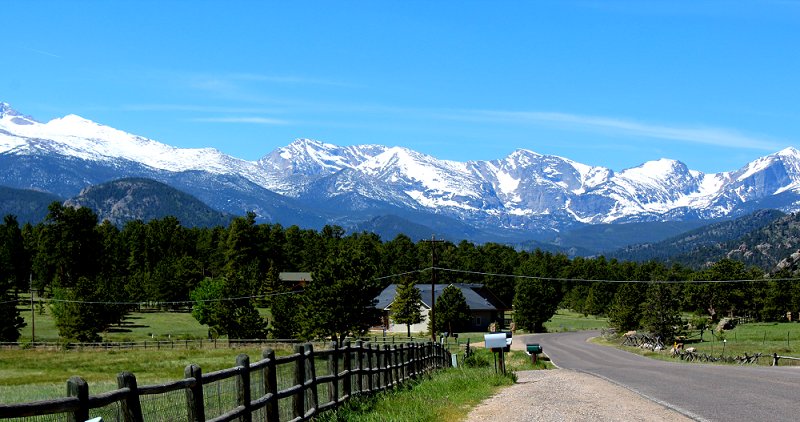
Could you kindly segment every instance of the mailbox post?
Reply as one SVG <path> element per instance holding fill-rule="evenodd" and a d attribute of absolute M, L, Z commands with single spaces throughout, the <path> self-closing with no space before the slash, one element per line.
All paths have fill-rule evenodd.
<path fill-rule="evenodd" d="M 539 354 L 543 352 L 543 351 L 542 347 L 538 344 L 527 344 L 526 346 L 526 350 L 529 355 L 531 355 L 531 360 L 534 365 L 537 363 L 538 355 Z"/>
<path fill-rule="evenodd" d="M 484 335 L 485 341 L 485 347 L 492 350 L 495 355 L 495 369 L 497 373 L 497 356 L 499 353 L 500 359 L 500 366 L 503 374 L 505 374 L 504 352 L 510 350 L 510 346 L 512 342 L 510 333 L 490 333 Z"/>

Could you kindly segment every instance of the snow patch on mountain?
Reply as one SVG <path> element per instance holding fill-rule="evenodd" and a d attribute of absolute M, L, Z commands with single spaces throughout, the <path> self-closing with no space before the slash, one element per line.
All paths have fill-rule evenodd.
<path fill-rule="evenodd" d="M 502 159 L 464 162 L 442 160 L 406 148 L 377 145 L 342 146 L 301 138 L 271 152 L 256 162 L 230 157 L 213 148 L 181 149 L 93 122 L 73 114 L 43 123 L 18 113 L 5 103 L 0 103 L 0 155 L 66 157 L 109 164 L 123 173 L 126 165 L 131 163 L 169 173 L 197 171 L 199 184 L 207 174 L 243 178 L 260 188 L 250 189 L 255 192 L 263 188 L 314 206 L 333 200 L 336 205 L 334 212 L 344 215 L 355 209 L 390 207 L 430 212 L 456 218 L 475 227 L 551 230 L 578 222 L 591 224 L 631 221 L 655 221 L 689 215 L 693 218 L 715 218 L 727 215 L 744 203 L 787 192 L 800 193 L 800 151 L 792 147 L 758 159 L 736 171 L 711 174 L 690 170 L 683 162 L 663 158 L 617 172 L 607 168 L 582 164 L 566 158 L 519 149 Z M 785 204 L 783 211 L 796 211 Z"/>

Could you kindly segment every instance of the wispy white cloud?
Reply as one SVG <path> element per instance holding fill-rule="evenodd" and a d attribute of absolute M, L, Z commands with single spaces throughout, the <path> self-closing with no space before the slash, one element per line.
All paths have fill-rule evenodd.
<path fill-rule="evenodd" d="M 285 75 L 281 76 L 277 75 L 270 75 L 250 73 L 234 73 L 222 77 L 230 80 L 263 82 L 295 84 L 316 85 L 320 85 L 344 87 L 349 87 L 358 86 L 353 84 L 344 82 L 309 77 Z"/>
<path fill-rule="evenodd" d="M 27 47 L 21 46 L 19 48 L 42 55 L 43 55 L 55 58 L 62 58 L 62 56 L 44 50 Z"/>
<path fill-rule="evenodd" d="M 566 129 L 586 131 L 592 131 L 622 135 L 643 137 L 736 148 L 772 151 L 782 148 L 782 144 L 774 140 L 759 136 L 746 134 L 732 129 L 702 126 L 693 127 L 687 126 L 672 126 L 648 123 L 632 120 L 598 116 L 591 116 L 552 112 L 523 111 L 498 111 L 480 110 L 478 111 L 466 111 L 450 116 L 459 119 L 529 124 L 542 124 L 555 125 Z"/>
<path fill-rule="evenodd" d="M 241 117 L 216 117 L 198 118 L 188 119 L 194 122 L 219 123 L 230 123 L 251 124 L 274 125 L 286 125 L 291 123 L 285 120 L 265 117 L 239 116 Z"/>
<path fill-rule="evenodd" d="M 241 107 L 211 106 L 186 104 L 173 104 L 167 103 L 159 104 L 127 104 L 120 107 L 126 111 L 135 111 L 148 112 L 152 111 L 179 112 L 192 112 L 205 113 L 228 114 L 273 114 L 282 112 L 282 110 L 277 108 Z"/>

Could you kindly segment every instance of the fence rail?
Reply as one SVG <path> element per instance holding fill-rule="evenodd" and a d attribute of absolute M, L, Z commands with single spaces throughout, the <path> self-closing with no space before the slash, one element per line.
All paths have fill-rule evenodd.
<path fill-rule="evenodd" d="M 45 349 L 58 350 L 66 348 L 71 349 L 120 350 L 142 349 L 146 350 L 204 348 L 233 348 L 245 346 L 262 345 L 296 344 L 303 341 L 292 339 L 229 339 L 225 338 L 217 339 L 175 339 L 169 339 L 133 341 L 74 342 L 43 341 L 31 342 L 0 342 L 0 349 Z M 372 336 L 352 339 L 370 343 L 389 344 L 425 343 L 430 341 L 430 337 L 413 337 L 379 336 Z"/>
<path fill-rule="evenodd" d="M 450 353 L 440 345 L 432 343 L 376 344 L 357 341 L 352 346 L 347 340 L 341 348 L 332 342 L 329 349 L 316 351 L 311 344 L 296 344 L 292 355 L 276 357 L 273 349 L 265 349 L 261 360 L 251 364 L 247 354 L 237 355 L 235 367 L 203 374 L 200 366 L 190 365 L 185 368 L 184 379 L 157 385 L 138 386 L 135 375 L 129 372 L 119 373 L 117 379 L 118 389 L 97 395 L 89 395 L 89 385 L 81 377 L 72 377 L 67 382 L 68 397 L 29 403 L 0 405 L 0 419 L 16 419 L 61 420 L 80 422 L 100 416 L 106 421 L 142 422 L 147 421 L 210 421 L 221 422 L 235 420 L 246 422 L 254 420 L 273 422 L 307 420 L 320 413 L 335 408 L 355 395 L 370 394 L 392 388 L 423 373 L 450 366 Z"/>

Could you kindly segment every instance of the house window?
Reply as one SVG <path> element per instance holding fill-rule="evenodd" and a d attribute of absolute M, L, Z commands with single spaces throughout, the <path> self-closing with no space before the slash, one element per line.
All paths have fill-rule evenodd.
<path fill-rule="evenodd" d="M 478 327 L 482 326 L 482 317 L 475 317 L 474 320 L 474 326 Z"/>

